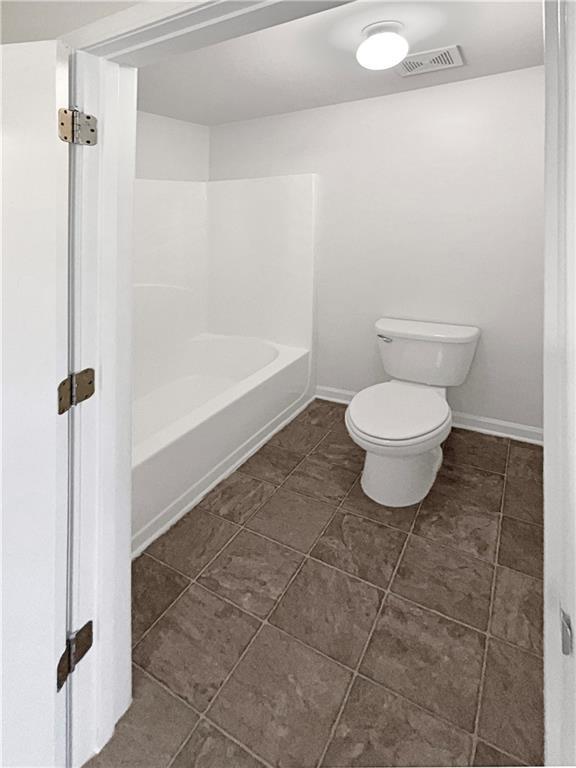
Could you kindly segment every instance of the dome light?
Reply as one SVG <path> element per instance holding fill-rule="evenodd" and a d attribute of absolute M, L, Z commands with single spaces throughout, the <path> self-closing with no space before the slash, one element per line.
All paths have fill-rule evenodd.
<path fill-rule="evenodd" d="M 384 70 L 396 66 L 405 58 L 409 51 L 409 43 L 399 32 L 404 28 L 400 22 L 379 22 L 370 25 L 362 30 L 365 37 L 357 49 L 356 56 L 358 63 L 363 67 L 370 70 Z"/>

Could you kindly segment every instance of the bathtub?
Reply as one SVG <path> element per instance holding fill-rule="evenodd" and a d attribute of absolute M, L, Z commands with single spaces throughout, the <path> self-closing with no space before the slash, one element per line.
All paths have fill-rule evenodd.
<path fill-rule="evenodd" d="M 134 422 L 133 473 L 133 553 L 137 554 L 188 510 L 212 487 L 241 463 L 311 399 L 310 350 L 253 338 L 203 333 L 191 338 L 172 339 L 167 349 L 157 348 L 152 353 L 136 338 Z"/>

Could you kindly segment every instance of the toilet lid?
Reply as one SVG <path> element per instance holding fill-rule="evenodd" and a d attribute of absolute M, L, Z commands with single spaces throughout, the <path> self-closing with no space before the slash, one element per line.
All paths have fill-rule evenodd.
<path fill-rule="evenodd" d="M 450 409 L 444 397 L 437 391 L 428 387 L 393 381 L 372 386 L 358 393 L 352 400 L 349 407 L 349 415 L 356 428 L 361 432 L 376 439 L 393 440 L 405 440 L 425 435 L 437 429 L 446 421 L 450 414 Z"/>

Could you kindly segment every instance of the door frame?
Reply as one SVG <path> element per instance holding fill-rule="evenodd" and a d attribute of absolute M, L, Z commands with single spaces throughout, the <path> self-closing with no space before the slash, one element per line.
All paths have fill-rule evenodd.
<path fill-rule="evenodd" d="M 561 614 L 562 609 L 576 622 L 576 289 L 575 249 L 576 235 L 576 6 L 570 0 L 548 0 L 545 4 L 546 122 L 546 207 L 544 361 L 544 489 L 545 531 L 544 604 L 545 639 L 544 648 L 546 763 L 552 765 L 571 765 L 576 763 L 576 666 L 574 654 L 562 655 Z"/>
<path fill-rule="evenodd" d="M 546 212 L 544 373 L 545 591 L 545 703 L 547 764 L 576 764 L 576 677 L 573 657 L 561 656 L 559 613 L 560 604 L 576 620 L 574 573 L 576 538 L 571 512 L 576 495 L 576 420 L 566 415 L 576 413 L 576 288 L 573 262 L 576 222 L 574 213 L 576 176 L 576 9 L 569 0 L 545 0 L 546 130 Z M 104 213 L 89 225 L 89 236 L 115 247 L 117 256 L 130 262 L 130 212 L 133 175 L 135 103 L 128 108 L 121 100 L 107 98 L 112 88 L 121 93 L 123 79 L 133 98 L 135 78 L 131 68 L 150 63 L 171 54 L 193 50 L 346 3 L 352 0 L 240 0 L 197 1 L 188 3 L 164 3 L 152 8 L 145 2 L 62 37 L 69 46 L 116 65 L 116 76 L 106 84 L 101 77 L 99 111 L 101 130 L 107 131 L 106 125 L 131 124 L 127 131 L 104 135 L 111 148 L 102 159 L 99 173 L 86 176 L 86 183 L 98 185 L 97 204 Z M 131 301 L 126 279 L 111 269 L 101 275 L 101 286 L 93 314 L 96 323 L 108 314 L 108 328 L 121 329 L 117 350 L 129 361 Z M 102 490 L 111 479 L 120 494 L 122 515 L 116 526 L 126 525 L 125 515 L 129 515 L 130 418 L 116 410 L 100 412 L 101 450 L 114 438 L 122 448 L 122 469 L 116 472 L 110 467 L 99 476 L 97 487 Z M 122 673 L 119 680 L 112 680 L 101 688 L 101 706 L 94 709 L 96 725 L 78 764 L 102 747 L 112 733 L 111 710 L 115 720 L 129 704 L 129 679 Z M 94 610 L 97 617 L 117 616 L 124 635 L 129 589 L 124 582 L 118 600 L 102 590 L 95 596 Z M 117 402 L 129 409 L 131 387 L 129 366 L 125 364 L 114 378 Z M 125 565 L 118 551 L 109 558 L 100 533 L 100 570 L 121 574 Z M 87 351 L 92 346 L 97 368 L 103 363 L 95 340 L 86 339 Z M 111 700 L 107 685 L 117 685 L 116 706 L 105 712 Z M 103 650 L 96 666 L 102 673 L 111 649 Z M 118 157 L 131 158 L 113 173 L 110 165 Z M 78 92 L 81 109 L 84 84 L 79 81 Z M 103 514 L 101 506 L 94 511 L 98 520 Z"/>

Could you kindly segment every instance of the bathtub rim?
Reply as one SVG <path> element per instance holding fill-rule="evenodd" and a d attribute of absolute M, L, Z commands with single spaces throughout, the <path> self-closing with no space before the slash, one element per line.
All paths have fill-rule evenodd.
<path fill-rule="evenodd" d="M 137 443 L 133 441 L 132 452 L 132 466 L 133 470 L 188 432 L 192 430 L 256 387 L 261 383 L 269 379 L 285 367 L 307 355 L 312 356 L 312 350 L 301 347 L 293 347 L 257 337 L 237 336 L 226 334 L 202 333 L 202 337 L 210 337 L 218 339 L 237 339 L 256 341 L 273 347 L 278 353 L 272 361 L 204 403 L 177 420 Z M 310 384 L 310 372 L 308 389 Z"/>

